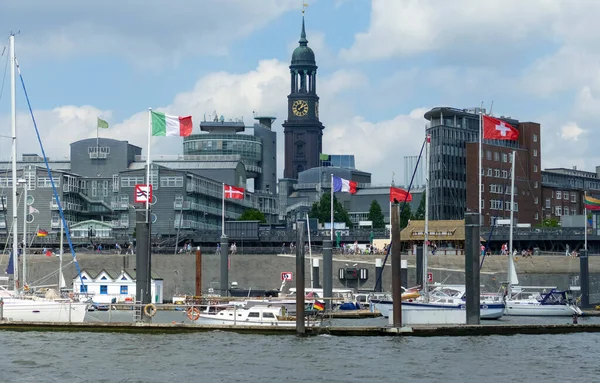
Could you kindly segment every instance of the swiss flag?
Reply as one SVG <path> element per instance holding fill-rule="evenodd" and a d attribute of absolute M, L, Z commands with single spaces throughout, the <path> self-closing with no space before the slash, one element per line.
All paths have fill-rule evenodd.
<path fill-rule="evenodd" d="M 229 199 L 244 199 L 244 188 L 234 187 L 235 186 L 225 185 L 224 183 L 224 198 Z"/>
<path fill-rule="evenodd" d="M 516 128 L 509 124 L 501 120 L 491 117 L 487 116 L 483 116 L 483 139 L 510 140 L 518 140 L 519 136 L 519 132 Z"/>
<path fill-rule="evenodd" d="M 391 187 L 390 188 L 390 202 L 399 203 L 406 202 L 411 202 L 412 200 L 412 195 L 407 191 L 401 188 Z"/>

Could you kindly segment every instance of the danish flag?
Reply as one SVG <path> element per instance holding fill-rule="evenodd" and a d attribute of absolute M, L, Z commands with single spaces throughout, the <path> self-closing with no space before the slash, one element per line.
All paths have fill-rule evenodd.
<path fill-rule="evenodd" d="M 224 185 L 224 198 L 229 199 L 244 199 L 245 192 L 244 188 L 241 188 L 228 185 Z"/>

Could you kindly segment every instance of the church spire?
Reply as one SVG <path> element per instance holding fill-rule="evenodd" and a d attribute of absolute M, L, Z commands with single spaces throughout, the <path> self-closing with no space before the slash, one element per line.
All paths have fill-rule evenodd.
<path fill-rule="evenodd" d="M 304 15 L 302 17 L 302 25 L 301 36 L 299 42 L 300 45 L 302 46 L 306 46 L 308 42 L 308 41 L 306 38 L 305 26 Z"/>

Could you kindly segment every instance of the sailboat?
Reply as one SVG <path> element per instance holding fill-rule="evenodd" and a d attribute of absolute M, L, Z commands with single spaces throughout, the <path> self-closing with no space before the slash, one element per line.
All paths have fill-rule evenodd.
<path fill-rule="evenodd" d="M 15 70 L 17 66 L 15 55 L 14 35 L 10 35 L 9 42 L 9 53 L 11 81 L 11 117 L 12 139 L 12 206 L 13 210 L 12 231 L 13 239 L 11 259 L 8 272 L 14 274 L 14 290 L 10 290 L 6 287 L 0 286 L 0 297 L 3 307 L 1 319 L 11 321 L 80 323 L 84 321 L 87 310 L 87 303 L 73 301 L 67 298 L 62 299 L 55 290 L 48 290 L 44 296 L 26 293 L 26 291 L 20 289 L 18 274 L 18 261 L 19 253 L 17 233 L 17 202 L 17 183 L 16 148 L 16 78 Z M 23 256 L 25 253 L 26 243 L 23 247 Z M 58 200 L 58 195 L 54 189 L 55 196 Z M 65 225 L 64 216 L 63 217 L 63 225 Z M 25 256 L 22 261 L 26 262 Z"/>
<path fill-rule="evenodd" d="M 582 315 L 581 309 L 574 304 L 569 297 L 567 291 L 560 291 L 553 287 L 535 286 L 526 287 L 520 286 L 514 262 L 513 242 L 514 204 L 514 195 L 515 165 L 516 161 L 515 154 L 513 150 L 512 155 L 511 188 L 511 199 L 508 265 L 508 279 L 505 296 L 505 301 L 506 307 L 505 314 L 515 316 L 563 316 Z"/>
<path fill-rule="evenodd" d="M 409 324 L 466 324 L 466 290 L 464 286 L 436 286 L 430 291 L 427 279 L 427 259 L 429 251 L 429 200 L 430 196 L 429 189 L 430 149 L 431 137 L 428 133 L 426 140 L 426 179 L 423 257 L 423 276 L 421 296 L 413 300 L 402 302 L 402 315 Z M 483 295 L 480 300 L 480 319 L 498 319 L 504 315 L 505 305 L 501 300 L 484 298 Z M 392 319 L 392 300 L 371 300 L 371 304 L 381 312 L 387 312 Z"/>

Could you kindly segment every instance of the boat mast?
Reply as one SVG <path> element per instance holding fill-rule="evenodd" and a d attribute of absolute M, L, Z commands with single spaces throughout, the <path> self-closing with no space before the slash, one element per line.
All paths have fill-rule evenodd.
<path fill-rule="evenodd" d="M 12 206 L 13 218 L 12 223 L 13 245 L 13 249 L 12 253 L 13 257 L 14 272 L 13 276 L 14 284 L 14 293 L 16 294 L 19 288 L 18 259 L 18 237 L 17 233 L 18 229 L 17 192 L 16 140 L 16 90 L 15 67 L 15 57 L 14 34 L 11 34 L 9 38 L 9 55 L 11 82 L 10 86 L 11 100 L 11 122 L 12 144 L 12 150 L 11 154 L 12 158 Z"/>
<path fill-rule="evenodd" d="M 516 156 L 515 158 L 516 151 L 512 150 L 512 157 L 511 180 L 511 189 L 510 212 L 510 219 L 509 242 L 509 253 L 512 257 L 513 249 L 513 231 L 514 209 L 514 202 L 515 168 Z"/>
<path fill-rule="evenodd" d="M 426 144 L 425 148 L 426 154 L 426 161 L 425 178 L 426 182 L 425 199 L 425 214 L 424 233 L 423 256 L 423 279 L 422 284 L 423 288 L 422 290 L 426 301 L 428 296 L 427 292 L 428 272 L 427 274 L 428 266 L 428 261 L 427 263 L 429 247 L 428 245 L 429 237 L 428 232 L 429 220 L 428 216 L 429 212 L 430 182 L 429 184 L 430 174 L 430 151 L 431 135 L 427 133 L 426 140 Z"/>
<path fill-rule="evenodd" d="M 64 280 L 62 267 L 63 265 L 63 258 L 62 260 L 63 255 L 63 251 L 64 239 L 63 241 L 64 233 L 64 224 L 62 220 L 61 219 L 60 236 L 60 240 L 59 261 L 59 271 L 58 290 L 60 295 L 61 288 L 63 287 L 63 278 Z"/>

